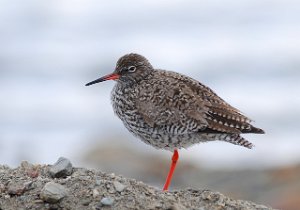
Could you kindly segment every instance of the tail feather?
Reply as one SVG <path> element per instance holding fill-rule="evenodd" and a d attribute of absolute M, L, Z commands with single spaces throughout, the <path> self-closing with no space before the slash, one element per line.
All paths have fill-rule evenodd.
<path fill-rule="evenodd" d="M 227 113 L 219 111 L 217 113 L 217 109 L 213 109 L 215 110 L 209 112 L 207 116 L 208 127 L 209 129 L 221 132 L 234 134 L 235 133 L 250 133 L 263 134 L 264 132 L 262 129 L 255 127 L 252 125 L 250 120 L 244 116 L 238 113 L 235 113 L 235 115 L 231 115 Z"/>
<path fill-rule="evenodd" d="M 264 134 L 265 133 L 264 130 L 261 129 L 253 126 L 251 125 L 249 129 L 241 130 L 242 133 L 251 133 L 260 134 Z"/>
<path fill-rule="evenodd" d="M 225 136 L 224 137 L 222 140 L 233 144 L 243 146 L 249 149 L 251 149 L 255 146 L 252 143 L 245 139 L 241 136 L 238 134 L 229 134 Z"/>

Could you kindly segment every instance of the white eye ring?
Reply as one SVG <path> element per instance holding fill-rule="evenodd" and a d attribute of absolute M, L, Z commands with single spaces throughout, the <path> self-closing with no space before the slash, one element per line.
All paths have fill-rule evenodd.
<path fill-rule="evenodd" d="M 134 66 L 130 66 L 129 68 L 128 66 L 128 71 L 131 72 L 135 72 L 136 71 L 136 67 Z"/>

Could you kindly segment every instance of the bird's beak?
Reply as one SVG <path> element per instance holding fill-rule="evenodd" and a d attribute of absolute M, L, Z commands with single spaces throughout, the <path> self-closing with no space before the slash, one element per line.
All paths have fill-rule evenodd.
<path fill-rule="evenodd" d="M 120 76 L 119 74 L 113 73 L 108 75 L 107 75 L 93 81 L 86 84 L 85 86 L 89 86 L 94 84 L 108 80 L 115 80 L 119 78 Z"/>

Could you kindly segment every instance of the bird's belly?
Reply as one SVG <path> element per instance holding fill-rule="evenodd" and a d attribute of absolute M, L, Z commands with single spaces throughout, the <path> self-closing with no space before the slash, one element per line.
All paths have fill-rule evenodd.
<path fill-rule="evenodd" d="M 135 136 L 141 140 L 145 143 L 150 145 L 158 149 L 164 149 L 172 151 L 175 149 L 186 148 L 196 143 L 200 143 L 199 135 L 193 133 L 176 135 L 169 133 L 161 126 L 157 126 L 151 127 L 144 121 L 142 116 L 138 112 L 133 109 L 119 109 L 118 107 L 114 107 L 116 115 L 120 118 L 126 128 Z"/>
<path fill-rule="evenodd" d="M 135 105 L 134 101 L 134 91 L 132 91 L 130 95 L 123 92 L 116 86 L 112 93 L 112 105 L 115 113 L 121 120 L 127 129 L 134 135 L 140 139 L 144 142 L 158 149 L 174 150 L 175 149 L 186 148 L 196 143 L 203 141 L 199 138 L 199 134 L 195 133 L 175 134 L 167 131 L 167 129 L 163 126 L 153 126 L 153 127 L 146 123 L 142 116 Z M 128 96 L 132 96 L 129 99 Z"/>

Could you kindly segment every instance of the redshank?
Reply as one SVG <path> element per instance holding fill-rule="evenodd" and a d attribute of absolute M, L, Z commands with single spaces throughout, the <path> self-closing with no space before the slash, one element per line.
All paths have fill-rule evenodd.
<path fill-rule="evenodd" d="M 115 70 L 112 73 L 86 84 L 87 86 L 108 80 L 115 80 L 116 82 L 111 94 L 112 105 L 115 113 L 122 121 L 127 129 L 133 134 L 144 142 L 158 149 L 163 149 L 173 151 L 171 166 L 163 189 L 164 191 L 168 190 L 179 156 L 178 149 L 189 147 L 197 143 L 210 141 L 219 140 L 242 146 L 251 149 L 254 145 L 242 137 L 241 134 L 246 133 L 251 133 L 264 134 L 263 130 L 252 125 L 250 119 L 244 115 L 237 109 L 228 104 L 209 88 L 196 80 L 184 75 L 175 72 L 158 69 L 154 69 L 148 60 L 144 57 L 138 54 L 131 53 L 123 56 L 117 62 Z"/>

